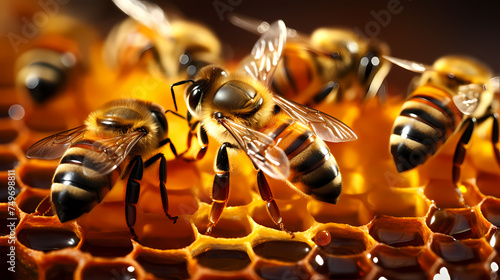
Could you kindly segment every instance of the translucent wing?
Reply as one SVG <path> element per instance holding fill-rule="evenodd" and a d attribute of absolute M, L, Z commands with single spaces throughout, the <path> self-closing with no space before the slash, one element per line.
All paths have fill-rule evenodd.
<path fill-rule="evenodd" d="M 137 143 L 145 134 L 145 132 L 137 131 L 121 135 L 117 137 L 95 141 L 92 145 L 92 150 L 98 154 L 98 156 L 86 156 L 82 162 L 84 174 L 91 177 L 96 176 L 100 176 L 108 174 L 119 166 Z"/>
<path fill-rule="evenodd" d="M 272 80 L 272 77 L 281 57 L 286 40 L 286 27 L 283 21 L 279 20 L 270 25 L 269 29 L 262 35 L 254 46 L 251 53 L 251 59 L 246 60 L 242 66 L 243 69 L 252 77 L 262 82 L 265 86 L 269 86 Z"/>
<path fill-rule="evenodd" d="M 479 103 L 480 96 L 484 89 L 482 85 L 478 84 L 471 84 L 465 85 L 459 87 L 457 95 L 453 96 L 453 100 L 458 109 L 465 115 L 469 115 L 473 113 L 476 109 Z"/>
<path fill-rule="evenodd" d="M 112 0 L 116 6 L 133 19 L 166 38 L 170 37 L 172 33 L 171 26 L 162 8 L 154 3 L 149 2 L 145 1 L 131 0 Z"/>
<path fill-rule="evenodd" d="M 273 98 L 277 105 L 287 113 L 293 119 L 311 127 L 317 136 L 328 142 L 344 142 L 356 140 L 357 138 L 356 134 L 345 124 L 341 121 L 325 113 L 294 102 L 277 95 L 273 95 Z"/>
<path fill-rule="evenodd" d="M 266 32 L 272 26 L 268 22 L 235 13 L 231 13 L 229 16 L 229 21 L 234 25 L 249 32 L 260 35 Z M 287 27 L 287 37 L 290 39 L 295 39 L 305 41 L 309 41 L 309 36 L 305 34 L 301 33 L 294 29 Z"/>
<path fill-rule="evenodd" d="M 274 140 L 265 134 L 248 128 L 242 125 L 236 123 L 228 119 L 221 119 L 220 122 L 231 134 L 237 141 L 241 147 L 256 166 L 268 175 L 276 179 L 282 179 L 284 180 L 288 178 L 290 170 L 290 164 L 288 159 L 283 150 L 275 145 Z"/>
<path fill-rule="evenodd" d="M 405 69 L 409 70 L 413 72 L 422 73 L 425 71 L 428 71 L 433 70 L 433 67 L 431 66 L 416 62 L 397 58 L 388 56 L 383 56 L 384 58 L 392 63 L 397 65 Z"/>
<path fill-rule="evenodd" d="M 26 154 L 27 158 L 48 159 L 56 159 L 61 157 L 66 151 L 70 146 L 70 145 L 83 137 L 85 132 L 87 129 L 85 125 L 83 125 L 78 127 L 55 134 L 42 139 L 32 145 L 28 150 Z"/>

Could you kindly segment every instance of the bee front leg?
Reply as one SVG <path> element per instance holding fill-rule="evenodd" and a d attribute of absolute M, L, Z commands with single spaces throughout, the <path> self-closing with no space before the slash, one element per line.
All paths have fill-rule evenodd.
<path fill-rule="evenodd" d="M 159 185 L 161 196 L 163 210 L 166 216 L 171 220 L 173 220 L 173 223 L 176 223 L 178 216 L 171 216 L 168 212 L 168 197 L 166 188 L 167 172 L 166 160 L 164 154 L 160 153 L 159 153 L 148 159 L 145 163 L 145 167 L 147 168 L 148 167 L 159 159 L 160 159 L 159 175 L 159 179 L 160 181 Z M 171 150 L 176 154 L 175 149 Z M 171 149 L 174 146 L 172 145 L 171 145 Z"/>
<path fill-rule="evenodd" d="M 204 157 L 208 149 L 208 136 L 205 130 L 201 124 L 198 120 L 193 120 L 191 115 L 188 111 L 188 115 L 187 117 L 190 129 L 188 136 L 187 143 L 187 150 L 181 154 L 183 154 L 183 158 L 189 161 L 200 160 Z M 197 151 L 193 151 L 191 155 L 187 155 L 191 148 L 194 141 L 198 147 Z"/>
<path fill-rule="evenodd" d="M 215 175 L 213 183 L 212 196 L 212 201 L 211 210 L 209 216 L 209 223 L 205 234 L 211 234 L 214 227 L 220 219 L 222 212 L 226 206 L 228 200 L 230 181 L 230 176 L 229 169 L 230 169 L 228 156 L 227 152 L 227 148 L 232 146 L 228 143 L 223 143 L 220 147 L 217 153 L 215 165 L 214 167 Z"/>
<path fill-rule="evenodd" d="M 332 81 L 330 81 L 313 96 L 312 101 L 312 105 L 316 104 L 316 105 L 320 103 L 326 99 L 332 100 L 336 99 L 337 96 L 339 92 L 339 88 L 340 86 L 339 84 Z"/>
<path fill-rule="evenodd" d="M 461 125 L 461 129 L 464 128 L 464 131 L 457 145 L 454 154 L 453 161 L 453 165 L 452 176 L 453 182 L 456 186 L 460 179 L 461 171 L 461 166 L 465 158 L 466 152 L 466 146 L 469 142 L 471 138 L 474 128 L 476 120 L 472 118 L 467 120 Z"/>
<path fill-rule="evenodd" d="M 280 228 L 280 229 L 288 234 L 293 238 L 296 236 L 293 233 L 285 229 L 279 209 L 275 201 L 268 183 L 262 170 L 259 170 L 257 174 L 257 183 L 259 192 L 262 199 L 267 203 L 266 205 L 268 213 L 276 225 L 277 224 Z"/>
<path fill-rule="evenodd" d="M 142 180 L 143 174 L 143 161 L 141 156 L 135 156 L 128 166 L 126 170 L 126 175 L 130 170 L 130 176 L 128 177 L 126 189 L 125 208 L 125 213 L 127 225 L 129 229 L 134 240 L 138 242 L 138 237 L 133 227 L 136 222 L 136 205 L 138 201 L 140 193 L 140 184 L 137 180 Z"/>
<path fill-rule="evenodd" d="M 492 131 L 492 136 L 491 134 L 492 140 L 492 144 L 495 156 L 498 163 L 500 164 L 500 152 L 497 145 L 499 141 L 499 124 L 498 117 L 497 113 L 494 113 L 490 116 L 493 118 Z"/>

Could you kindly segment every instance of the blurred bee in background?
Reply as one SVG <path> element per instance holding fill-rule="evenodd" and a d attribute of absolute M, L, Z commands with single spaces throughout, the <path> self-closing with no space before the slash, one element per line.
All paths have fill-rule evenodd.
<path fill-rule="evenodd" d="M 215 35 L 207 28 L 199 24 L 184 20 L 178 20 L 170 21 L 162 9 L 157 5 L 151 2 L 132 0 L 113 0 L 117 7 L 130 17 L 119 24 L 111 31 L 105 43 L 104 50 L 104 58 L 111 67 L 123 75 L 142 65 L 150 70 L 159 72 L 166 78 L 176 78 L 182 75 L 194 76 L 200 68 L 209 64 L 220 63 L 221 44 Z"/>
<path fill-rule="evenodd" d="M 385 90 L 383 82 L 390 69 L 390 64 L 382 58 L 390 52 L 388 45 L 375 39 L 368 41 L 349 29 L 335 28 L 318 28 L 309 36 L 288 28 L 287 33 L 289 39 L 284 49 L 283 58 L 278 66 L 272 82 L 272 88 L 274 92 L 298 103 L 312 106 L 322 103 L 328 103 L 344 101 L 358 101 L 371 99 L 380 91 L 379 96 L 382 100 L 385 96 Z M 251 32 L 259 34 L 268 29 L 269 23 L 234 14 L 229 18 L 233 24 Z"/>
<path fill-rule="evenodd" d="M 492 143 L 496 159 L 500 164 L 500 155 L 497 145 L 499 137 L 498 126 L 497 104 L 493 101 L 495 93 L 498 89 L 498 78 L 493 78 L 491 69 L 475 59 L 463 56 L 445 56 L 440 58 L 431 66 L 415 62 L 389 57 L 385 58 L 397 65 L 414 72 L 422 73 L 416 84 L 411 86 L 415 89 L 403 104 L 400 112 L 394 123 L 390 140 L 390 149 L 399 172 L 410 170 L 423 163 L 438 151 L 453 133 L 462 133 L 454 152 L 452 178 L 454 184 L 458 183 L 461 173 L 460 168 L 464 160 L 466 152 L 466 146 L 469 142 L 476 123 L 480 123 L 489 118 L 493 118 L 492 137 Z"/>
<path fill-rule="evenodd" d="M 144 167 L 148 167 L 160 160 L 159 171 L 159 185 L 164 213 L 167 217 L 175 222 L 177 218 L 172 216 L 168 213 L 168 198 L 166 188 L 166 160 L 164 154 L 156 151 L 161 147 L 168 144 L 174 155 L 177 156 L 175 148 L 168 137 L 168 125 L 165 114 L 170 111 L 165 111 L 161 106 L 153 103 L 135 99 L 122 99 L 109 102 L 89 115 L 84 125 L 46 137 L 32 145 L 26 154 L 28 158 L 47 159 L 54 159 L 62 157 L 53 177 L 50 196 L 43 200 L 39 206 L 37 212 L 45 213 L 53 206 L 60 221 L 64 222 L 78 218 L 83 214 L 90 211 L 99 204 L 118 179 L 128 177 L 126 187 L 125 210 L 126 222 L 135 241 L 139 239 L 133 228 L 136 220 L 136 206 L 140 193 L 140 183 L 137 181 L 142 179 Z M 150 157 L 143 163 L 143 157 Z"/>
<path fill-rule="evenodd" d="M 41 28 L 39 34 L 20 55 L 16 60 L 15 74 L 16 78 L 16 89 L 22 103 L 27 109 L 27 118 L 28 125 L 41 129 L 47 129 L 67 127 L 65 123 L 70 119 L 75 119 L 75 122 L 81 122 L 88 112 L 80 109 L 82 95 L 81 84 L 89 68 L 88 62 L 91 55 L 91 49 L 97 40 L 97 36 L 95 32 L 89 25 L 74 18 L 60 15 L 48 19 L 48 23 Z M 44 124 L 39 121 L 48 117 L 55 120 L 52 124 Z M 81 113 L 68 118 L 68 111 Z M 51 125 L 56 127 L 46 127 Z"/>
<path fill-rule="evenodd" d="M 287 37 L 285 24 L 281 21 L 277 21 L 262 35 L 253 48 L 251 58 L 243 68 L 245 73 L 229 73 L 222 68 L 215 66 L 207 66 L 198 73 L 194 80 L 184 80 L 172 85 L 172 95 L 174 86 L 191 83 L 185 92 L 185 99 L 188 109 L 190 125 L 200 138 L 205 146 L 208 145 L 207 133 L 222 144 L 217 152 L 214 170 L 216 174 L 213 184 L 211 209 L 207 233 L 211 233 L 228 201 L 230 168 L 228 150 L 243 150 L 257 169 L 257 184 L 261 198 L 265 201 L 269 215 L 280 228 L 286 232 L 281 216 L 264 174 L 277 179 L 285 180 L 306 194 L 325 202 L 335 204 L 340 194 L 342 183 L 338 165 L 323 140 L 333 142 L 353 141 L 357 138 L 350 128 L 337 119 L 324 113 L 285 99 L 271 91 L 271 83 L 284 49 Z"/>

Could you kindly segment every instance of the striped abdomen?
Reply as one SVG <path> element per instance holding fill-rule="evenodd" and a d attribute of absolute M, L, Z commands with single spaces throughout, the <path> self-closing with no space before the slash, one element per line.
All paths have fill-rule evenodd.
<path fill-rule="evenodd" d="M 311 91 L 311 86 L 315 81 L 315 77 L 318 76 L 316 66 L 314 62 L 314 54 L 303 48 L 296 48 L 287 46 L 284 52 L 281 60 L 277 68 L 273 77 L 272 87 L 273 91 L 287 98 L 299 103 L 304 104 L 311 98 L 308 93 Z"/>
<path fill-rule="evenodd" d="M 441 147 L 455 130 L 459 124 L 463 115 L 454 104 L 451 96 L 443 90 L 432 86 L 421 86 L 414 91 L 403 105 L 400 113 L 394 123 L 390 140 L 390 149 L 399 172 L 409 170 L 423 163 Z"/>
<path fill-rule="evenodd" d="M 318 200 L 335 204 L 341 191 L 341 176 L 335 159 L 324 142 L 319 138 L 307 127 L 300 123 L 287 119 L 281 119 L 262 131 L 272 137 L 280 148 L 285 152 L 290 162 L 290 175 L 288 179 L 293 185 L 302 191 Z"/>
<path fill-rule="evenodd" d="M 62 222 L 74 219 L 91 210 L 101 201 L 114 184 L 119 176 L 120 172 L 118 168 L 106 175 L 100 175 L 89 177 L 84 174 L 82 164 L 85 159 L 88 161 L 98 157 L 98 153 L 92 150 L 93 140 L 83 139 L 73 144 L 66 152 L 62 158 L 55 172 L 51 189 L 51 199 L 59 219 Z M 87 163 L 85 168 L 93 169 Z M 97 160 L 94 166 L 99 166 Z"/>

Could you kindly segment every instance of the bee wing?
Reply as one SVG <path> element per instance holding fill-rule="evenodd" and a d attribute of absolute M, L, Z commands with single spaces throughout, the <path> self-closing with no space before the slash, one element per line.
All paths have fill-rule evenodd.
<path fill-rule="evenodd" d="M 262 35 L 264 33 L 269 29 L 271 25 L 267 22 L 247 16 L 236 13 L 231 13 L 228 18 L 231 23 L 236 26 L 247 31 L 258 35 Z M 309 36 L 305 34 L 301 33 L 294 29 L 287 27 L 287 37 L 290 39 L 295 39 L 303 41 L 309 41 Z"/>
<path fill-rule="evenodd" d="M 96 157 L 85 157 L 82 163 L 84 175 L 92 177 L 105 175 L 111 172 L 119 166 L 137 143 L 146 133 L 139 131 L 129 133 L 124 134 L 117 137 L 95 141 L 92 145 L 92 150 L 99 155 Z"/>
<path fill-rule="evenodd" d="M 162 8 L 156 4 L 151 2 L 135 0 L 112 0 L 116 6 L 120 9 L 126 14 L 138 22 L 152 30 L 155 31 L 163 37 L 168 38 L 172 36 L 172 30 L 169 21 Z"/>
<path fill-rule="evenodd" d="M 83 125 L 78 127 L 55 134 L 42 139 L 35 143 L 30 147 L 26 153 L 27 158 L 47 159 L 50 160 L 60 158 L 64 154 L 71 144 L 82 138 L 87 129 L 85 125 Z"/>
<path fill-rule="evenodd" d="M 345 124 L 341 121 L 325 113 L 291 101 L 277 95 L 273 95 L 273 98 L 277 105 L 282 109 L 293 119 L 311 127 L 317 136 L 328 142 L 344 142 L 356 140 L 357 138 L 356 134 Z"/>
<path fill-rule="evenodd" d="M 272 77 L 280 59 L 286 42 L 287 34 L 286 26 L 282 20 L 278 20 L 269 26 L 268 30 L 264 32 L 254 46 L 251 52 L 251 58 L 245 61 L 242 67 L 250 76 L 262 82 L 265 86 L 269 86 L 272 80 Z"/>
<path fill-rule="evenodd" d="M 429 71 L 433 70 L 433 67 L 431 66 L 416 62 L 397 58 L 388 56 L 383 56 L 384 58 L 392 63 L 410 71 L 419 73 L 423 73 L 425 71 Z"/>
<path fill-rule="evenodd" d="M 280 148 L 276 146 L 274 140 L 265 134 L 236 123 L 228 119 L 220 119 L 221 123 L 231 134 L 237 141 L 242 148 L 256 166 L 268 175 L 276 179 L 282 179 L 284 180 L 288 178 L 290 170 L 290 163 L 284 151 Z"/>
<path fill-rule="evenodd" d="M 481 84 L 471 84 L 465 85 L 459 87 L 457 95 L 454 95 L 453 98 L 454 103 L 457 107 L 463 114 L 468 115 L 472 114 L 476 109 L 478 107 L 481 93 L 485 90 Z"/>

